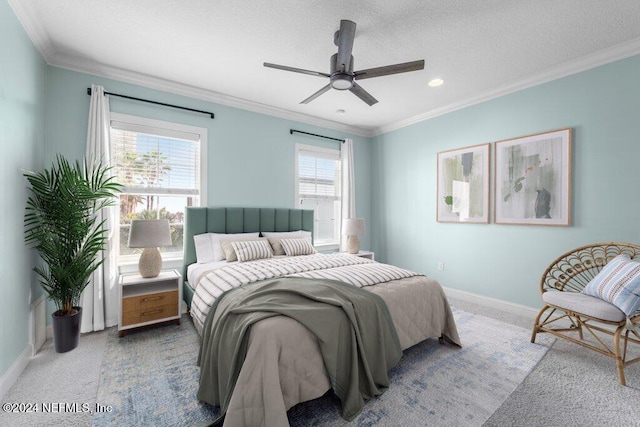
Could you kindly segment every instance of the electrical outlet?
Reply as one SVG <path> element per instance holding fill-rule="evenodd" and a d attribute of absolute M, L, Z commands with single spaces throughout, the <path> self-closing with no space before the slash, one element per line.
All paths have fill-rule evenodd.
<path fill-rule="evenodd" d="M 442 262 L 438 262 L 438 269 L 439 271 L 443 271 L 444 269 L 444 263 Z"/>

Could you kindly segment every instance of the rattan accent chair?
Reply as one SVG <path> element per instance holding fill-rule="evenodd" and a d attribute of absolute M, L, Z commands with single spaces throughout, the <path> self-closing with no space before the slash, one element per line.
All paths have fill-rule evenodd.
<path fill-rule="evenodd" d="M 640 261 L 640 245 L 626 243 L 608 242 L 582 246 L 564 254 L 551 263 L 542 276 L 540 283 L 540 288 L 544 305 L 536 317 L 532 332 L 531 343 L 535 342 L 537 333 L 546 332 L 615 359 L 620 383 L 626 385 L 624 370 L 626 366 L 640 361 L 640 356 L 627 360 L 627 344 L 640 344 L 640 310 L 636 311 L 628 320 L 624 313 L 612 304 L 598 298 L 583 294 L 582 291 L 587 285 L 602 269 L 608 261 L 621 254 L 627 254 L 632 260 Z M 607 336 L 613 337 L 613 343 L 606 344 Z M 585 330 L 591 339 L 587 341 L 583 338 Z"/>

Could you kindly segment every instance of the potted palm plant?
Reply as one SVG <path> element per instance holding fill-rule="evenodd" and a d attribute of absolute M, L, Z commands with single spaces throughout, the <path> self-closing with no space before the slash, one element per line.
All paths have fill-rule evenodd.
<path fill-rule="evenodd" d="M 39 277 L 41 285 L 58 309 L 52 315 L 55 350 L 60 353 L 72 350 L 78 345 L 80 331 L 81 309 L 79 305 L 80 295 L 89 282 L 92 274 L 105 260 L 99 256 L 107 240 L 107 231 L 103 228 L 104 220 L 99 221 L 96 215 L 102 208 L 113 205 L 121 187 L 109 173 L 110 167 L 99 163 L 91 164 L 85 161 L 83 166 L 77 161 L 72 164 L 59 154 L 51 168 L 38 172 L 28 171 L 24 173 L 30 185 L 31 194 L 27 202 L 25 218 L 25 242 L 36 249 L 43 262 L 33 268 Z"/>

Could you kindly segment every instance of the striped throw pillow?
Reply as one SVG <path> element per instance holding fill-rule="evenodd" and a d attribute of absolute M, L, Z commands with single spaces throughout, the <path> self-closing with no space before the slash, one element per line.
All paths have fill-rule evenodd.
<path fill-rule="evenodd" d="M 640 263 L 632 261 L 628 255 L 618 255 L 606 264 L 602 270 L 587 285 L 583 291 L 585 294 L 600 298 L 616 306 L 628 316 L 632 316 L 640 307 Z"/>
<path fill-rule="evenodd" d="M 243 262 L 261 259 L 270 258 L 274 255 L 268 240 L 261 240 L 257 241 L 235 241 L 230 243 L 235 252 L 239 262 Z"/>
<path fill-rule="evenodd" d="M 260 238 L 253 239 L 249 239 L 227 240 L 221 240 L 221 245 L 224 252 L 226 261 L 229 262 L 237 261 L 238 259 L 235 251 L 231 243 L 235 241 L 257 241 L 262 240 L 266 241 L 268 239 Z"/>
<path fill-rule="evenodd" d="M 311 239 L 304 237 L 301 238 L 281 239 L 281 243 L 285 253 L 287 256 L 291 256 L 308 255 L 317 253 L 317 252 L 311 243 Z"/>

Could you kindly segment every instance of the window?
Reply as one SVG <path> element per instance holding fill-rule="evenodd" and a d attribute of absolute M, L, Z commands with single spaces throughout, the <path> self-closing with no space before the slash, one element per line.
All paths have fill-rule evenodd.
<path fill-rule="evenodd" d="M 338 247 L 340 242 L 341 194 L 341 162 L 339 150 L 324 148 L 296 143 L 295 171 L 296 175 L 296 208 L 313 209 L 315 221 L 314 228 L 314 244 L 325 249 L 333 249 Z"/>
<path fill-rule="evenodd" d="M 206 129 L 112 113 L 110 131 L 111 153 L 111 162 L 118 180 L 124 187 L 119 199 L 119 262 L 133 261 L 136 257 L 136 251 L 127 247 L 131 221 L 135 219 L 168 219 L 171 227 L 172 246 L 159 249 L 165 258 L 182 258 L 183 244 L 184 207 L 206 205 L 205 194 Z"/>

